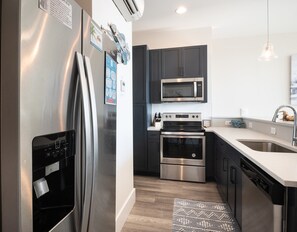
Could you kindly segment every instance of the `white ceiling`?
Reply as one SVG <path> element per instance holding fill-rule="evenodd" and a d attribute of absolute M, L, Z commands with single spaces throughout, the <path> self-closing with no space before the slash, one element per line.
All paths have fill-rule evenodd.
<path fill-rule="evenodd" d="M 162 30 L 175 30 L 188 29 L 213 28 L 213 37 L 229 37 L 240 36 L 259 35 L 266 34 L 266 0 L 145 0 L 145 8 L 143 17 L 139 20 L 133 23 L 133 31 Z M 286 33 L 297 32 L 297 0 L 270 0 L 270 33 Z M 181 5 L 188 7 L 188 12 L 183 15 L 177 15 L 174 10 Z"/>

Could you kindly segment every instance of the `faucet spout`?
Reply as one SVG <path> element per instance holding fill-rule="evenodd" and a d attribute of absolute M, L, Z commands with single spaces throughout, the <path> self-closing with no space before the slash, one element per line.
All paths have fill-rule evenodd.
<path fill-rule="evenodd" d="M 282 105 L 278 107 L 275 112 L 272 119 L 272 122 L 276 122 L 276 120 L 278 116 L 279 111 L 283 108 L 289 108 L 293 111 L 294 115 L 293 134 L 292 137 L 292 144 L 293 146 L 297 146 L 297 140 L 296 133 L 297 123 L 296 116 L 297 114 L 295 108 L 291 107 L 293 106 L 287 105 Z"/>

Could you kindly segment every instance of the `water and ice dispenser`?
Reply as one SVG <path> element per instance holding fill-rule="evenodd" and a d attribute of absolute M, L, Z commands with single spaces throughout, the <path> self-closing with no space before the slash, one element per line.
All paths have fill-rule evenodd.
<path fill-rule="evenodd" d="M 74 207 L 75 167 L 75 131 L 67 131 L 48 135 L 39 136 L 34 138 L 32 143 L 33 153 L 32 162 L 33 171 L 32 169 L 33 181 L 32 185 L 33 207 L 33 231 L 37 232 L 49 231 L 67 215 L 71 212 Z"/>

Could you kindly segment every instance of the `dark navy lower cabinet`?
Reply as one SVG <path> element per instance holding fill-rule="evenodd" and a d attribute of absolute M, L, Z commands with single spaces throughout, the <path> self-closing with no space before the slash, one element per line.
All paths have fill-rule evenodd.
<path fill-rule="evenodd" d="M 160 132 L 158 131 L 148 131 L 148 172 L 152 174 L 152 175 L 156 175 L 159 176 L 160 172 Z"/>
<path fill-rule="evenodd" d="M 297 230 L 297 188 L 288 188 L 288 201 L 287 218 L 287 232 L 296 232 Z"/>
<path fill-rule="evenodd" d="M 217 182 L 218 189 L 223 201 L 227 202 L 234 216 L 238 222 L 238 223 L 241 228 L 242 218 L 242 200 L 241 193 L 242 185 L 240 163 L 240 159 L 242 155 L 227 143 L 217 136 L 215 136 L 215 171 L 215 178 Z"/>

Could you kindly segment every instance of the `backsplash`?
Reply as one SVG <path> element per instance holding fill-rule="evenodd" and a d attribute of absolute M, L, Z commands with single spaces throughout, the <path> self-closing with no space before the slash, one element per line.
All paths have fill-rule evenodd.
<path fill-rule="evenodd" d="M 231 123 L 230 125 L 232 119 L 243 119 L 244 123 L 246 124 L 246 128 L 252 130 L 280 139 L 291 143 L 293 131 L 293 122 L 275 122 L 277 123 L 268 120 L 249 118 L 212 118 L 211 121 L 211 127 L 232 127 Z"/>
<path fill-rule="evenodd" d="M 268 135 L 276 138 L 291 142 L 292 138 L 293 130 L 293 122 L 274 122 L 266 120 L 248 118 L 244 118 L 244 122 L 245 122 L 248 129 L 254 130 Z"/>

